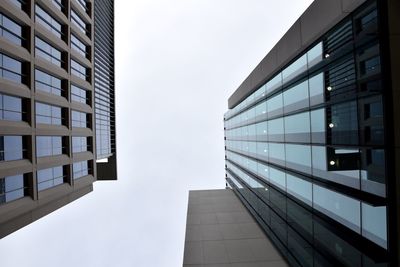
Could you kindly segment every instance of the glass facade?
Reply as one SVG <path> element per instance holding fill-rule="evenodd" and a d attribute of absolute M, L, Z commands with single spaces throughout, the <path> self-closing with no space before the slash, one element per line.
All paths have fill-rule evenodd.
<path fill-rule="evenodd" d="M 60 96 L 64 96 L 65 94 L 65 90 L 62 85 L 62 80 L 52 75 L 42 71 L 38 69 L 35 69 L 35 89 L 41 91 L 50 93 L 56 95 Z"/>
<path fill-rule="evenodd" d="M 4 37 L 13 43 L 17 45 L 22 46 L 24 39 L 22 35 L 22 27 L 17 23 L 12 20 L 5 15 L 4 14 L 0 13 L 0 36 Z"/>
<path fill-rule="evenodd" d="M 38 102 L 36 102 L 36 123 L 39 124 L 63 125 L 66 125 L 66 121 L 64 115 L 63 117 L 63 112 L 65 115 L 65 110 L 64 113 L 61 107 L 60 107 L 42 103 Z"/>
<path fill-rule="evenodd" d="M 224 119 L 225 126 L 226 174 L 227 183 L 235 190 L 263 226 L 284 249 L 298 266 L 387 266 L 369 263 L 375 261 L 374 256 L 364 254 L 365 247 L 355 245 L 351 238 L 364 242 L 384 256 L 388 249 L 386 176 L 385 159 L 387 152 L 384 141 L 384 132 L 382 78 L 380 74 L 379 34 L 372 34 L 377 32 L 377 20 L 376 3 L 370 1 L 363 9 L 357 11 L 327 33 L 290 63 L 225 114 Z M 328 231 L 325 225 L 334 225 L 335 230 L 328 234 L 355 255 L 345 257 L 337 255 L 333 242 L 326 240 Z M 316 254 L 328 255 L 334 259 L 335 264 L 321 263 Z M 359 28 L 368 19 L 368 38 L 365 31 Z M 316 241 L 321 242 L 321 247 L 316 246 Z"/>
<path fill-rule="evenodd" d="M 59 67 L 62 67 L 63 63 L 62 59 L 62 55 L 61 51 L 57 49 L 48 43 L 44 41 L 40 38 L 36 36 L 35 39 L 35 55 L 44 59 L 50 62 Z"/>
<path fill-rule="evenodd" d="M 77 153 L 81 152 L 90 151 L 90 146 L 88 141 L 88 137 L 77 137 L 73 136 L 72 139 L 72 151 L 73 153 Z"/>
<path fill-rule="evenodd" d="M 71 21 L 79 30 L 90 38 L 90 33 L 91 35 L 90 28 L 86 22 L 72 9 L 71 10 Z"/>
<path fill-rule="evenodd" d="M 0 77 L 14 82 L 17 83 L 21 83 L 23 82 L 22 63 L 19 61 L 15 59 L 4 54 L 0 53 Z"/>
<path fill-rule="evenodd" d="M 90 82 L 90 70 L 81 64 L 76 61 L 72 59 L 71 60 L 71 65 L 70 69 L 71 73 L 72 74 L 86 81 Z"/>
<path fill-rule="evenodd" d="M 65 153 L 65 144 L 63 144 L 63 138 L 60 136 L 36 136 L 36 156 L 39 157 L 50 156 L 54 156 L 63 154 L 64 151 Z"/>
<path fill-rule="evenodd" d="M 86 45 L 78 38 L 73 34 L 71 34 L 71 47 L 81 55 L 86 58 L 90 58 L 90 51 L 87 45 Z"/>
<path fill-rule="evenodd" d="M 77 127 L 86 128 L 90 126 L 89 123 L 88 116 L 86 113 L 72 110 L 71 113 L 72 128 L 73 127 Z"/>

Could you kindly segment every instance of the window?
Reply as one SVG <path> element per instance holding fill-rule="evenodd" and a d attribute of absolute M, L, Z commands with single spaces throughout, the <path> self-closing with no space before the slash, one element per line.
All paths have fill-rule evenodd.
<path fill-rule="evenodd" d="M 22 109 L 22 99 L 18 97 L 11 96 L 0 94 L 0 120 L 21 121 L 22 121 L 23 114 Z"/>
<path fill-rule="evenodd" d="M 323 57 L 322 58 L 323 50 L 323 46 L 321 41 L 307 52 L 307 56 L 308 68 L 309 68 L 315 65 L 321 61 L 322 61 Z"/>
<path fill-rule="evenodd" d="M 60 107 L 36 102 L 36 123 L 48 124 L 57 125 L 65 125 L 66 123 L 65 119 L 62 115 L 62 108 Z"/>
<path fill-rule="evenodd" d="M 285 172 L 283 172 L 277 169 L 270 166 L 269 169 L 269 174 L 270 182 L 275 185 L 284 190 L 286 190 L 286 176 Z"/>
<path fill-rule="evenodd" d="M 284 122 L 283 118 L 279 118 L 277 119 L 268 121 L 268 140 L 271 141 L 283 141 L 284 139 Z"/>
<path fill-rule="evenodd" d="M 73 24 L 77 26 L 77 27 L 81 32 L 85 34 L 90 38 L 90 34 L 89 25 L 87 25 L 85 21 L 72 9 L 71 10 L 71 20 Z"/>
<path fill-rule="evenodd" d="M 21 46 L 22 44 L 23 39 L 22 34 L 22 27 L 18 24 L 6 16 L 1 13 L 0 14 L 0 36 L 2 36 L 14 43 Z"/>
<path fill-rule="evenodd" d="M 21 62 L 10 57 L 6 55 L 0 53 L 0 71 L 1 77 L 12 81 L 18 83 L 22 83 L 22 75 L 23 77 L 22 70 L 22 64 Z"/>
<path fill-rule="evenodd" d="M 309 79 L 309 88 L 310 102 L 310 106 L 316 105 L 324 102 L 324 79 L 323 72 L 319 74 L 314 76 L 310 78 Z M 332 89 L 333 88 L 329 89 L 332 90 Z"/>
<path fill-rule="evenodd" d="M 280 73 L 275 76 L 271 80 L 267 82 L 266 86 L 267 94 L 272 92 L 281 87 L 282 85 L 282 73 Z"/>
<path fill-rule="evenodd" d="M 85 12 L 89 14 L 89 10 L 90 12 L 88 5 L 88 3 L 84 0 L 77 0 L 77 4 L 78 3 L 81 8 L 82 6 L 82 8 Z"/>
<path fill-rule="evenodd" d="M 62 5 L 62 0 L 52 0 L 53 5 L 59 10 L 63 12 L 64 8 L 63 3 Z"/>
<path fill-rule="evenodd" d="M 333 148 L 321 146 L 312 146 L 312 169 L 313 175 L 323 179 L 333 181 L 333 182 L 343 184 L 350 187 L 356 188 L 360 188 L 360 171 L 358 166 L 360 154 L 358 149 L 340 148 Z"/>
<path fill-rule="evenodd" d="M 19 8 L 27 13 L 29 13 L 29 5 L 27 1 L 25 0 L 9 0 L 10 2 Z"/>
<path fill-rule="evenodd" d="M 23 140 L 22 136 L 0 136 L 0 161 L 4 161 L 19 160 L 24 158 Z"/>
<path fill-rule="evenodd" d="M 306 145 L 289 144 L 285 144 L 286 163 L 286 167 L 303 172 L 303 173 L 307 173 L 311 174 L 311 147 Z"/>
<path fill-rule="evenodd" d="M 63 166 L 60 166 L 56 167 L 40 170 L 37 171 L 37 181 L 38 191 L 41 191 L 61 184 L 65 182 L 66 182 L 66 175 L 64 174 L 64 170 Z"/>
<path fill-rule="evenodd" d="M 27 183 L 24 178 L 24 175 L 19 175 L 9 176 L 2 178 L 0 178 L 0 205 L 23 197 L 26 195 Z"/>
<path fill-rule="evenodd" d="M 37 4 L 35 6 L 35 20 L 59 38 L 62 38 L 63 35 L 62 30 L 62 25 Z"/>
<path fill-rule="evenodd" d="M 325 117 L 325 108 L 320 109 L 314 110 L 310 112 L 311 122 L 311 137 L 312 143 L 325 143 L 326 128 Z"/>
<path fill-rule="evenodd" d="M 63 95 L 65 90 L 62 87 L 62 80 L 54 76 L 44 72 L 37 69 L 35 69 L 35 89 L 38 90 L 50 93 L 56 95 L 61 96 Z"/>
<path fill-rule="evenodd" d="M 290 65 L 287 67 L 282 71 L 283 83 L 284 83 L 290 80 L 298 75 L 307 69 L 307 55 L 303 55 Z"/>
<path fill-rule="evenodd" d="M 84 57 L 89 59 L 90 57 L 89 51 L 88 47 L 73 34 L 71 34 L 71 47 L 77 51 L 80 54 Z"/>
<path fill-rule="evenodd" d="M 258 123 L 255 125 L 256 129 L 256 135 L 257 141 L 267 141 L 268 139 L 268 122 L 266 121 Z"/>
<path fill-rule="evenodd" d="M 330 130 L 331 136 L 331 140 L 330 140 L 332 144 L 358 144 L 358 126 L 357 109 L 357 105 L 356 101 L 351 101 L 353 102 L 349 102 L 333 105 L 332 104 L 331 111 L 331 117 L 327 118 L 328 130 Z"/>
<path fill-rule="evenodd" d="M 77 127 L 88 128 L 89 125 L 88 124 L 87 114 L 83 112 L 80 112 L 72 110 L 71 112 L 72 116 L 72 127 Z"/>
<path fill-rule="evenodd" d="M 80 78 L 89 82 L 90 82 L 90 80 L 89 69 L 85 67 L 76 61 L 72 59 L 71 60 L 71 74 L 75 75 Z"/>
<path fill-rule="evenodd" d="M 284 108 L 284 112 L 286 113 L 294 111 L 300 109 L 305 108 L 309 106 L 308 85 L 308 80 L 296 85 L 293 87 L 287 90 L 283 93 Z"/>
<path fill-rule="evenodd" d="M 49 44 L 38 37 L 36 35 L 35 40 L 35 55 L 41 57 L 50 62 L 58 66 L 59 67 L 61 67 L 63 62 L 62 59 L 62 55 L 61 51 L 60 51 Z"/>
<path fill-rule="evenodd" d="M 256 144 L 256 148 L 257 158 L 267 161 L 268 161 L 269 149 L 269 144 L 266 142 L 257 142 Z"/>
<path fill-rule="evenodd" d="M 75 153 L 83 152 L 88 151 L 88 137 L 72 137 L 72 152 Z"/>
<path fill-rule="evenodd" d="M 37 157 L 51 156 L 64 154 L 63 153 L 63 141 L 61 136 L 37 136 L 36 139 L 36 151 Z"/>
<path fill-rule="evenodd" d="M 90 104 L 89 92 L 79 87 L 72 84 L 71 85 L 71 100 L 77 102 L 86 104 Z"/>
<path fill-rule="evenodd" d="M 311 183 L 304 180 L 295 176 L 288 174 L 286 174 L 287 190 L 287 192 L 311 206 L 312 206 L 312 185 Z"/>
<path fill-rule="evenodd" d="M 262 120 L 267 118 L 267 105 L 266 101 L 263 101 L 255 107 L 255 116 L 256 120 Z"/>
<path fill-rule="evenodd" d="M 285 141 L 288 142 L 300 142 L 304 143 L 305 142 L 309 143 L 310 141 L 310 116 L 309 112 L 304 112 L 302 113 L 297 114 L 290 116 L 288 116 L 284 118 L 285 135 Z"/>
<path fill-rule="evenodd" d="M 365 203 L 362 203 L 362 235 L 376 243 L 382 247 L 387 248 L 387 224 L 386 219 L 387 215 L 385 206 L 378 207 L 374 207 L 369 205 Z"/>
<path fill-rule="evenodd" d="M 335 220 L 345 225 L 354 231 L 360 234 L 360 201 L 353 199 L 341 194 L 322 187 L 314 184 L 313 187 L 313 196 L 314 208 L 325 214 Z"/>
<path fill-rule="evenodd" d="M 281 143 L 269 143 L 269 161 L 280 165 L 283 166 L 285 166 L 285 145 Z"/>
<path fill-rule="evenodd" d="M 283 111 L 283 100 L 282 93 L 279 94 L 267 100 L 267 105 L 268 117 L 270 118 L 274 116 L 281 115 Z"/>
<path fill-rule="evenodd" d="M 77 179 L 87 175 L 89 174 L 88 161 L 83 161 L 79 162 L 73 163 L 73 179 Z"/>

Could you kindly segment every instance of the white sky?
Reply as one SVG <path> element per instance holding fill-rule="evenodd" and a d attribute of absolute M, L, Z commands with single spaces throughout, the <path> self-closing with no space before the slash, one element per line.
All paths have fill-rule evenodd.
<path fill-rule="evenodd" d="M 224 188 L 224 176 L 223 114 L 227 109 L 227 99 L 307 7 L 313 1 L 307 0 L 116 0 L 116 61 L 118 182 L 96 182 L 93 192 L 32 224 L 0 240 L 0 267 L 92 266 L 96 267 L 121 266 L 182 266 L 188 190 Z"/>

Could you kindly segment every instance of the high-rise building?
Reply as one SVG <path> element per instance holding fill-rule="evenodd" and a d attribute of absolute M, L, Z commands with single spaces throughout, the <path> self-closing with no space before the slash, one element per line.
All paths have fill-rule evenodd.
<path fill-rule="evenodd" d="M 114 76 L 114 0 L 2 0 L 0 4 L 0 174 L 0 238 L 5 236 L 92 191 L 94 181 L 99 180 L 113 180 L 117 179 L 116 166 L 115 131 Z"/>
<path fill-rule="evenodd" d="M 399 25 L 400 3 L 395 0 L 315 0 L 228 100 L 229 111 L 224 116 L 226 160 L 226 183 L 238 196 L 291 266 L 399 266 L 399 228 L 400 126 Z"/>

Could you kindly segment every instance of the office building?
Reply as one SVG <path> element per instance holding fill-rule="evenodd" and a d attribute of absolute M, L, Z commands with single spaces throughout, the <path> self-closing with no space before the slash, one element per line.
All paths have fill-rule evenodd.
<path fill-rule="evenodd" d="M 399 221 L 398 216 L 400 164 L 400 90 L 399 86 L 400 8 L 399 0 L 335 0 L 329 1 L 315 0 L 238 88 L 228 100 L 229 111 L 224 115 L 226 163 L 226 183 L 242 201 L 281 254 L 291 266 L 399 266 Z"/>
<path fill-rule="evenodd" d="M 114 14 L 113 0 L 3 0 L 0 4 L 0 178 L 0 238 L 7 235 L 92 191 L 94 182 L 98 180 L 113 180 L 117 178 L 116 167 L 114 85 Z"/>
<path fill-rule="evenodd" d="M 230 189 L 222 189 L 218 190 L 197 190 L 189 192 L 189 196 L 187 216 L 187 223 L 185 239 L 185 248 L 183 260 L 183 267 L 198 266 L 230 266 L 234 267 L 255 266 L 261 266 L 286 267 L 287 265 L 285 261 L 244 206 Z"/>

